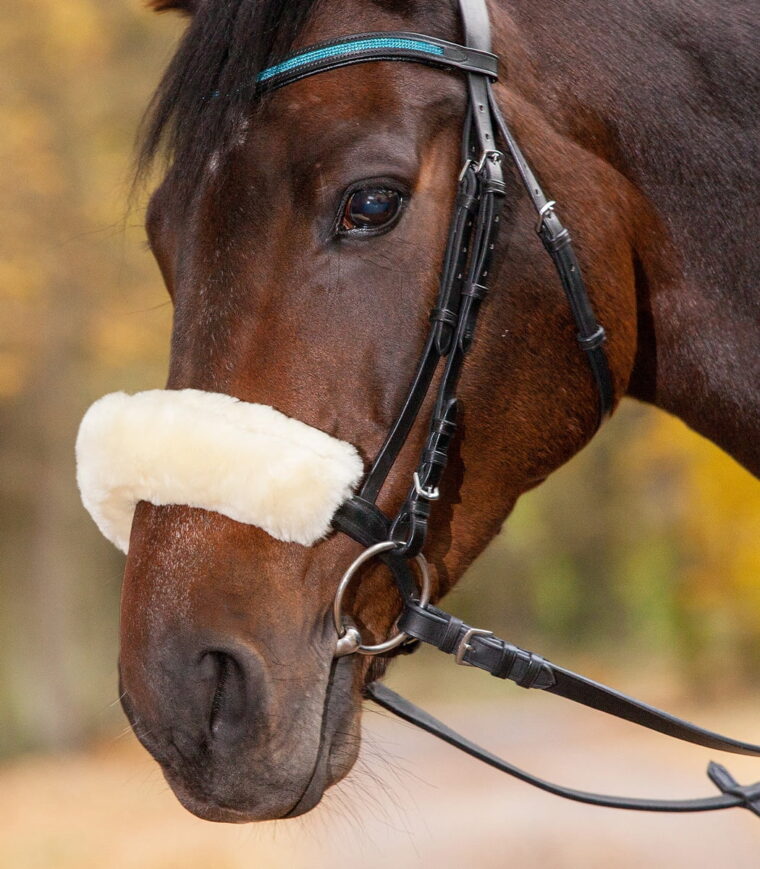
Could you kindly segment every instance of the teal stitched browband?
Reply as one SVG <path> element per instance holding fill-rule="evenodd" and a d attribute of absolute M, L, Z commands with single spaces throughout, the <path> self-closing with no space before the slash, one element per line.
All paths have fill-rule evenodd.
<path fill-rule="evenodd" d="M 438 56 L 443 56 L 444 52 L 443 48 L 426 41 L 404 38 L 385 38 L 371 38 L 341 43 L 327 47 L 308 51 L 290 58 L 263 71 L 258 77 L 258 81 L 262 82 L 278 75 L 315 62 L 334 57 L 353 55 L 363 52 L 392 49 L 399 50 L 417 51 Z"/>
<path fill-rule="evenodd" d="M 257 77 L 257 88 L 262 91 L 275 89 L 302 78 L 333 68 L 369 61 L 407 61 L 479 73 L 496 80 L 498 60 L 493 54 L 420 34 L 403 32 L 361 34 L 351 38 L 327 41 L 313 46 L 263 70 Z"/>

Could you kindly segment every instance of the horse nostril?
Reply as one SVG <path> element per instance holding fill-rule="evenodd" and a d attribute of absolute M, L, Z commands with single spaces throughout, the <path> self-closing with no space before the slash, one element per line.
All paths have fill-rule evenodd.
<path fill-rule="evenodd" d="M 229 653 L 214 651 L 205 653 L 201 661 L 202 677 L 209 681 L 210 692 L 210 701 L 208 709 L 208 726 L 213 739 L 225 739 L 238 734 L 245 719 L 247 701 L 246 682 L 243 668 L 237 659 Z"/>

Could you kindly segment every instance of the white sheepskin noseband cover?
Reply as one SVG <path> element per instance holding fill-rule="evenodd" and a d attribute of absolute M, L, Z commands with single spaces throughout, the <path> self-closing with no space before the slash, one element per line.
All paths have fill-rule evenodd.
<path fill-rule="evenodd" d="M 121 392 L 105 396 L 92 405 L 82 420 L 76 444 L 77 479 L 83 503 L 104 535 L 123 551 L 127 553 L 135 505 L 142 499 L 156 505 L 187 505 L 217 512 L 245 524 L 257 525 L 278 540 L 311 545 L 327 533 L 335 511 L 351 494 L 363 472 L 362 461 L 353 446 L 264 405 L 245 403 L 227 395 L 189 389 L 180 391 L 152 390 L 130 396 Z"/>

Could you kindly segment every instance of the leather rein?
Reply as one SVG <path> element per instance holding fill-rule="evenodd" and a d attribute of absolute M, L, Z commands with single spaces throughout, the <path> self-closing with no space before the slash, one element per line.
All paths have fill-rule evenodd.
<path fill-rule="evenodd" d="M 261 72 L 256 83 L 260 94 L 273 91 L 305 77 L 352 64 L 376 61 L 416 62 L 465 73 L 469 99 L 462 140 L 462 169 L 442 267 L 437 301 L 430 315 L 430 328 L 405 401 L 358 493 L 339 508 L 332 525 L 367 548 L 343 575 L 335 601 L 334 616 L 338 637 L 336 657 L 354 653 L 377 655 L 426 643 L 455 656 L 457 663 L 478 668 L 528 689 L 540 689 L 684 741 L 722 751 L 760 757 L 760 747 L 713 733 L 593 681 L 469 625 L 430 604 L 427 565 L 422 554 L 432 506 L 439 497 L 438 486 L 446 468 L 449 448 L 456 430 L 458 383 L 463 363 L 472 343 L 480 306 L 488 291 L 489 275 L 505 192 L 503 169 L 509 157 L 537 210 L 537 233 L 553 261 L 576 325 L 579 348 L 587 360 L 598 395 L 598 426 L 610 415 L 616 395 L 605 351 L 605 331 L 596 319 L 568 232 L 525 159 L 494 98 L 491 83 L 497 79 L 498 59 L 491 51 L 490 24 L 485 0 L 458 0 L 464 31 L 464 45 L 408 32 L 366 33 L 314 45 Z M 744 806 L 760 816 L 760 783 L 742 787 L 720 764 L 710 763 L 707 774 L 722 794 L 701 799 L 681 800 L 635 799 L 584 792 L 556 785 L 531 775 L 484 750 L 376 681 L 365 687 L 366 696 L 389 711 L 492 766 L 547 792 L 592 805 L 653 812 L 700 812 Z M 375 646 L 363 646 L 358 629 L 345 618 L 341 610 L 342 596 L 360 566 L 376 556 L 389 567 L 404 602 L 396 636 Z M 405 501 L 395 517 L 389 518 L 377 507 L 377 498 L 418 417 L 437 369 L 443 367 L 424 445 Z M 409 564 L 412 560 L 419 566 L 420 590 Z"/>

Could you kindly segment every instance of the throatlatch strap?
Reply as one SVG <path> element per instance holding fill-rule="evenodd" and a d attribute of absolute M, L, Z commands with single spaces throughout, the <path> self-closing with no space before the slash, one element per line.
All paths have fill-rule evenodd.
<path fill-rule="evenodd" d="M 380 683 L 372 682 L 365 690 L 365 695 L 372 701 L 406 721 L 420 728 L 492 767 L 535 787 L 563 798 L 595 806 L 638 811 L 669 813 L 688 813 L 714 811 L 739 807 L 743 807 L 760 816 L 760 783 L 750 786 L 740 786 L 723 766 L 712 762 L 708 767 L 708 776 L 722 792 L 721 796 L 682 800 L 669 800 L 620 797 L 576 790 L 552 783 L 537 777 L 505 761 L 459 734 L 428 713 Z"/>
<path fill-rule="evenodd" d="M 495 99 L 492 88 L 487 84 L 490 107 L 502 140 L 506 144 L 522 182 L 532 201 L 539 218 L 537 230 L 545 249 L 553 261 L 578 330 L 577 340 L 581 349 L 585 354 L 593 374 L 599 398 L 597 428 L 609 417 L 614 405 L 614 385 L 605 350 L 606 332 L 597 319 L 590 302 L 582 271 L 575 254 L 570 234 L 557 215 L 555 202 L 549 200 L 524 156 Z"/>

